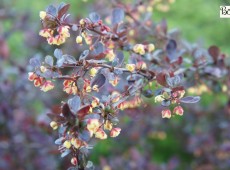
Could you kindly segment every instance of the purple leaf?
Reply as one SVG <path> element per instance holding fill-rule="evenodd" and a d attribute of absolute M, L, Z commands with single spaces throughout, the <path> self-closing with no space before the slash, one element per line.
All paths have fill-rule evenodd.
<path fill-rule="evenodd" d="M 99 13 L 98 15 L 96 12 L 94 12 L 89 14 L 89 18 L 93 23 L 94 21 L 94 23 L 99 21 L 100 19 Z"/>
<path fill-rule="evenodd" d="M 125 14 L 123 9 L 119 8 L 115 8 L 112 12 L 112 25 L 118 24 L 123 21 Z"/>
<path fill-rule="evenodd" d="M 181 97 L 180 102 L 185 103 L 196 103 L 200 101 L 200 96 L 188 96 L 183 98 L 182 99 Z"/>
<path fill-rule="evenodd" d="M 68 104 L 70 108 L 70 109 L 72 112 L 72 114 L 73 112 L 75 116 L 76 114 L 79 109 L 81 105 L 81 100 L 79 96 L 76 96 L 68 100 Z"/>
<path fill-rule="evenodd" d="M 105 76 L 103 74 L 99 73 L 100 74 L 97 74 L 91 82 L 91 87 L 95 86 L 96 84 L 99 90 L 99 88 L 100 88 L 105 84 L 106 80 Z"/>

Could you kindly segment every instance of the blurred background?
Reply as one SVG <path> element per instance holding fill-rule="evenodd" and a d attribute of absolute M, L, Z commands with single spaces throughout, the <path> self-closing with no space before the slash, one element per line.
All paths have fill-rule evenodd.
<path fill-rule="evenodd" d="M 160 112 L 160 107 L 153 104 L 153 100 L 145 100 L 149 103 L 146 107 L 133 110 L 128 110 L 121 114 L 121 121 L 122 133 L 118 138 L 97 142 L 89 159 L 94 162 L 96 169 L 111 170 L 119 169 L 124 170 L 133 169 L 138 170 L 142 169 L 157 170 L 188 170 L 192 169 L 201 170 L 230 170 L 230 101 L 227 87 L 222 80 L 218 80 L 211 87 L 204 83 L 188 89 L 188 93 L 201 96 L 201 101 L 197 104 L 185 107 L 185 113 L 183 117 L 178 117 L 168 120 L 162 120 Z M 47 93 L 42 93 L 27 80 L 28 70 L 30 70 L 29 59 L 34 56 L 52 55 L 55 47 L 51 47 L 37 34 L 41 28 L 39 16 L 39 11 L 44 10 L 50 4 L 59 4 L 61 0 L 50 1 L 44 0 L 35 1 L 23 0 L 0 0 L 0 170 L 46 170 L 67 169 L 69 162 L 68 158 L 61 159 L 54 142 L 57 136 L 48 125 L 50 121 L 46 114 L 52 110 L 57 110 L 61 101 L 66 99 L 66 95 L 57 89 Z M 171 1 L 170 5 L 159 5 L 153 11 L 153 21 L 160 22 L 164 17 L 167 21 L 169 29 L 179 28 L 183 38 L 191 42 L 198 43 L 207 48 L 215 43 L 225 54 L 230 54 L 230 19 L 219 19 L 219 6 L 229 4 L 228 0 L 217 1 L 203 0 L 184 1 L 180 0 Z M 109 1 L 96 1 L 66 0 L 65 2 L 71 4 L 70 13 L 76 20 L 87 16 L 89 12 L 102 10 L 98 7 L 109 5 Z M 65 51 L 74 51 L 64 46 Z M 134 2 L 130 0 L 125 2 Z"/>

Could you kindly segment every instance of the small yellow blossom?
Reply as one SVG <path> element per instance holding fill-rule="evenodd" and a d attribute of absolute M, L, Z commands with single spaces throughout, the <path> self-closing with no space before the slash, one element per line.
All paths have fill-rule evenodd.
<path fill-rule="evenodd" d="M 82 27 L 85 23 L 85 20 L 83 19 L 82 18 L 79 22 Z"/>
<path fill-rule="evenodd" d="M 71 140 L 71 144 L 77 149 L 81 147 L 82 143 L 82 141 L 76 138 L 72 138 Z"/>
<path fill-rule="evenodd" d="M 41 66 L 40 69 L 42 73 L 46 72 L 47 69 L 45 68 L 47 67 Z"/>
<path fill-rule="evenodd" d="M 114 50 L 109 50 L 107 54 L 106 53 L 106 57 L 109 61 L 113 61 L 115 57 L 115 55 L 113 51 Z"/>
<path fill-rule="evenodd" d="M 40 11 L 39 15 L 42 20 L 44 20 L 44 19 L 46 16 L 46 12 L 44 11 Z"/>
<path fill-rule="evenodd" d="M 71 147 L 71 142 L 68 140 L 66 140 L 63 144 L 64 147 L 68 149 Z"/>
<path fill-rule="evenodd" d="M 135 69 L 135 64 L 126 64 L 126 69 L 130 71 L 131 72 L 133 72 Z"/>
<path fill-rule="evenodd" d="M 117 137 L 120 133 L 121 129 L 119 128 L 113 128 L 110 133 L 110 137 Z"/>
<path fill-rule="evenodd" d="M 90 76 L 94 77 L 97 73 L 98 70 L 95 68 L 91 68 L 89 71 Z"/>
<path fill-rule="evenodd" d="M 42 86 L 41 85 L 41 90 L 45 92 L 46 92 L 53 89 L 54 88 L 54 84 L 49 80 L 47 82 L 46 80 Z"/>
<path fill-rule="evenodd" d="M 98 119 L 89 119 L 87 123 L 87 129 L 92 133 L 90 134 L 94 134 L 98 129 L 100 125 L 100 123 Z"/>
<path fill-rule="evenodd" d="M 112 123 L 108 120 L 106 120 L 104 125 L 104 129 L 107 130 L 111 130 L 113 126 L 112 127 Z"/>
<path fill-rule="evenodd" d="M 138 54 L 143 55 L 145 54 L 145 49 L 143 44 L 137 44 L 133 47 L 133 51 Z"/>
<path fill-rule="evenodd" d="M 165 98 L 161 95 L 157 95 L 154 100 L 155 100 L 155 103 L 160 102 L 162 102 L 164 99 Z"/>
<path fill-rule="evenodd" d="M 155 48 L 154 44 L 149 44 L 148 47 L 148 52 L 150 53 L 154 51 L 155 49 Z"/>
<path fill-rule="evenodd" d="M 95 137 L 103 140 L 107 138 L 107 134 L 100 128 L 100 129 L 96 131 L 95 136 Z"/>
<path fill-rule="evenodd" d="M 76 43 L 78 44 L 82 44 L 83 39 L 82 36 L 77 36 L 76 39 Z"/>
<path fill-rule="evenodd" d="M 50 121 L 50 126 L 51 126 L 53 130 L 55 130 L 59 127 L 58 126 L 57 122 L 53 121 L 51 123 Z"/>

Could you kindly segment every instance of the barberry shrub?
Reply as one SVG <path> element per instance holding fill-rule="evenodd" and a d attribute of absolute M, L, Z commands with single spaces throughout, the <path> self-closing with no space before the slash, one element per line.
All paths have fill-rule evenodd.
<path fill-rule="evenodd" d="M 196 103 L 200 100 L 200 96 L 186 96 L 186 88 L 192 86 L 188 83 L 192 76 L 199 82 L 201 78 L 205 78 L 212 82 L 213 77 L 218 78 L 225 76 L 228 73 L 224 61 L 225 55 L 221 53 L 218 47 L 212 46 L 207 50 L 200 47 L 181 40 L 177 33 L 168 31 L 167 24 L 165 20 L 159 23 L 153 22 L 151 18 L 152 11 L 155 9 L 155 1 L 149 1 L 145 4 L 141 2 L 133 5 L 120 2 L 113 1 L 112 4 L 111 14 L 101 16 L 95 12 L 90 13 L 88 17 L 80 19 L 76 21 L 71 21 L 67 12 L 70 6 L 69 4 L 62 3 L 56 7 L 52 5 L 48 6 L 46 10 L 40 12 L 40 17 L 42 24 L 42 28 L 38 34 L 47 40 L 48 44 L 56 47 L 53 55 L 47 55 L 42 62 L 39 58 L 30 58 L 30 65 L 35 69 L 29 75 L 28 79 L 33 82 L 35 87 L 39 87 L 42 91 L 47 92 L 51 90 L 58 90 L 60 82 L 61 83 L 63 92 L 69 94 L 69 99 L 62 102 L 61 112 L 59 114 L 53 113 L 47 113 L 51 120 L 50 125 L 53 130 L 58 130 L 59 137 L 55 142 L 59 147 L 61 157 L 70 156 L 70 161 L 73 166 L 69 169 L 88 169 L 93 168 L 93 163 L 87 160 L 89 150 L 93 148 L 91 143 L 94 138 L 104 140 L 109 137 L 113 138 L 118 136 L 123 131 L 119 126 L 119 112 L 138 107 L 144 103 L 146 98 L 154 98 L 155 103 L 159 103 L 164 107 L 159 115 L 163 118 L 172 118 L 185 114 L 182 104 Z M 61 50 L 63 44 L 71 45 L 66 42 L 75 43 L 75 53 L 80 54 L 75 56 Z"/>

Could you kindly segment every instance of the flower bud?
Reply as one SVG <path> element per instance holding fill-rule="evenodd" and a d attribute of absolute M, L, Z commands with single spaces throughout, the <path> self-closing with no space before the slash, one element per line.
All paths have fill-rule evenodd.
<path fill-rule="evenodd" d="M 51 126 L 53 130 L 55 130 L 59 127 L 58 126 L 57 122 L 53 121 L 51 123 L 50 121 L 50 126 Z"/>
<path fill-rule="evenodd" d="M 97 130 L 97 132 L 95 133 L 95 137 L 103 140 L 107 138 L 107 134 L 101 129 Z"/>
<path fill-rule="evenodd" d="M 42 20 L 44 20 L 44 19 L 46 16 L 46 12 L 44 11 L 40 11 L 39 15 Z"/>
<path fill-rule="evenodd" d="M 164 109 L 166 110 L 162 110 L 161 114 L 162 112 L 162 118 L 171 118 L 171 111 L 168 109 Z"/>
<path fill-rule="evenodd" d="M 154 44 L 149 44 L 148 47 L 148 51 L 149 53 L 153 52 L 155 48 Z"/>
<path fill-rule="evenodd" d="M 104 125 L 104 129 L 107 130 L 111 130 L 112 128 L 112 123 L 108 120 L 107 119 Z"/>
<path fill-rule="evenodd" d="M 28 75 L 28 80 L 31 81 L 35 81 L 33 80 L 38 77 L 37 76 L 35 73 L 31 72 L 29 72 Z"/>
<path fill-rule="evenodd" d="M 135 69 L 135 64 L 126 64 L 126 69 L 130 71 L 131 72 L 133 72 Z"/>
<path fill-rule="evenodd" d="M 45 68 L 47 67 L 41 66 L 40 65 L 40 69 L 42 73 L 46 72 L 47 69 Z"/>
<path fill-rule="evenodd" d="M 78 44 L 82 44 L 83 38 L 81 36 L 77 36 L 76 39 L 76 43 Z"/>
<path fill-rule="evenodd" d="M 110 133 L 110 137 L 117 137 L 120 133 L 121 129 L 119 128 L 113 128 Z"/>
<path fill-rule="evenodd" d="M 74 156 L 71 160 L 71 164 L 75 166 L 78 164 L 77 158 L 75 157 Z"/>
<path fill-rule="evenodd" d="M 82 27 L 85 23 L 85 20 L 83 19 L 82 18 L 79 22 Z"/>
<path fill-rule="evenodd" d="M 160 102 L 162 102 L 164 99 L 165 98 L 161 95 L 159 95 L 155 97 L 155 103 Z"/>
<path fill-rule="evenodd" d="M 71 147 L 71 142 L 68 140 L 66 140 L 63 144 L 64 147 L 68 149 Z"/>
<path fill-rule="evenodd" d="M 180 106 L 176 106 L 173 111 L 173 114 L 174 112 L 177 116 L 178 115 L 182 116 L 184 111 L 182 107 Z"/>

